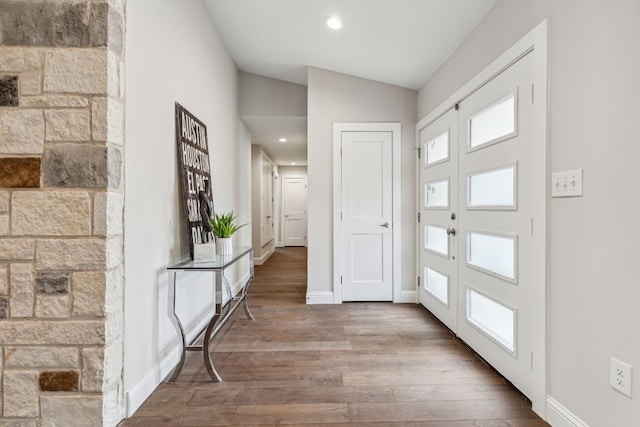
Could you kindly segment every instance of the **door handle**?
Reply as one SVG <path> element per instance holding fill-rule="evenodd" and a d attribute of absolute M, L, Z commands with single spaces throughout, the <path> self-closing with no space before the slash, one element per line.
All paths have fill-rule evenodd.
<path fill-rule="evenodd" d="M 448 229 L 447 227 L 446 233 L 447 231 L 447 235 L 451 235 L 455 236 L 456 232 L 455 228 L 451 227 L 449 227 Z"/>
<path fill-rule="evenodd" d="M 389 223 L 387 222 L 383 223 L 385 224 L 381 224 L 381 227 L 388 228 L 389 228 Z"/>

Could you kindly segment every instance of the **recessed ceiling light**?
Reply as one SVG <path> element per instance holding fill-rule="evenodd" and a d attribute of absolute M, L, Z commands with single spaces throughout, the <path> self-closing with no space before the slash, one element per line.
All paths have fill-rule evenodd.
<path fill-rule="evenodd" d="M 279 142 L 283 143 L 288 141 L 287 138 L 281 137 L 283 138 L 279 138 L 278 141 Z"/>
<path fill-rule="evenodd" d="M 295 162 L 291 162 L 291 165 L 295 165 L 298 163 Z"/>
<path fill-rule="evenodd" d="M 342 28 L 342 21 L 336 16 L 330 16 L 325 18 L 325 22 L 328 27 L 334 30 L 338 30 L 338 29 Z"/>

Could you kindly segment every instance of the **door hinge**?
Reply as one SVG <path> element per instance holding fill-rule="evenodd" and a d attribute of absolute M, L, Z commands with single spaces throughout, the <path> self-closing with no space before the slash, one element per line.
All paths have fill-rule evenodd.
<path fill-rule="evenodd" d="M 418 159 L 422 158 L 421 157 L 421 147 L 416 147 L 415 150 L 417 151 Z"/>
<path fill-rule="evenodd" d="M 530 353 L 530 365 L 532 371 L 534 368 L 534 355 L 532 350 Z"/>
<path fill-rule="evenodd" d="M 343 213 L 341 210 L 340 215 L 340 219 L 342 222 L 343 218 Z"/>
<path fill-rule="evenodd" d="M 533 83 L 531 86 L 531 102 L 534 103 L 535 101 L 535 93 L 534 89 L 535 85 Z"/>
<path fill-rule="evenodd" d="M 530 221 L 531 227 L 531 237 L 535 236 L 534 235 L 534 218 L 531 218 L 531 223 Z"/>
<path fill-rule="evenodd" d="M 417 220 L 419 224 L 421 221 L 421 214 L 419 211 L 417 214 Z"/>
<path fill-rule="evenodd" d="M 421 281 L 420 276 L 417 276 L 417 287 L 418 291 L 420 289 L 420 285 Z"/>
<path fill-rule="evenodd" d="M 343 276 L 341 276 L 340 278 L 340 282 L 342 285 L 343 281 Z"/>

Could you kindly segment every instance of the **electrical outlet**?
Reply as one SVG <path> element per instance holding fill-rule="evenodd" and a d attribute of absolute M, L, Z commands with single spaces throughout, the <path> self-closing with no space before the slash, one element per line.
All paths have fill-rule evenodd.
<path fill-rule="evenodd" d="M 582 169 L 569 171 L 552 173 L 552 197 L 578 197 L 583 195 L 582 188 L 582 179 L 583 173 Z"/>
<path fill-rule="evenodd" d="M 610 358 L 610 383 L 611 387 L 631 398 L 632 374 L 632 367 L 625 363 L 612 357 Z"/>

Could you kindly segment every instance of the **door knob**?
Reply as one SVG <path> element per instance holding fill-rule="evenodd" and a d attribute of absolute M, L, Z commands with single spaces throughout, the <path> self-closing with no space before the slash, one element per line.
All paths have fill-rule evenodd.
<path fill-rule="evenodd" d="M 451 227 L 449 227 L 448 229 L 447 227 L 446 233 L 447 231 L 447 235 L 451 235 L 455 236 L 456 232 L 455 228 Z"/>
<path fill-rule="evenodd" d="M 381 227 L 388 228 L 389 228 L 389 223 L 387 222 L 383 223 L 385 224 L 381 224 Z"/>

